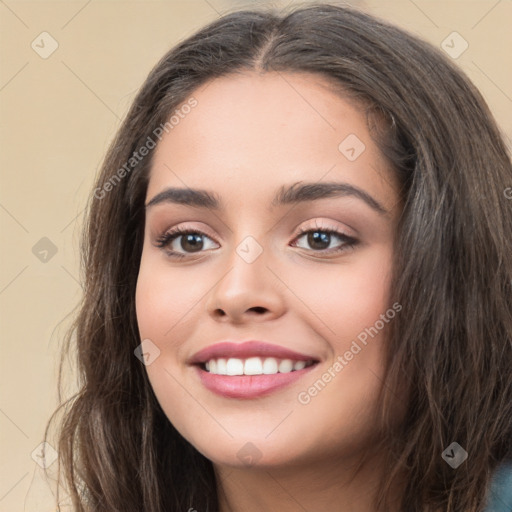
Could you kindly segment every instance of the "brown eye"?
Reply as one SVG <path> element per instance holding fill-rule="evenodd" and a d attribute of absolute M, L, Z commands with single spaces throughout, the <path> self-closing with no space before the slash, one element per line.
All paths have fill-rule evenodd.
<path fill-rule="evenodd" d="M 302 230 L 296 238 L 298 240 L 305 237 L 306 242 L 309 247 L 301 247 L 300 245 L 294 244 L 302 248 L 308 249 L 312 249 L 316 252 L 325 252 L 327 253 L 340 252 L 356 245 L 358 241 L 355 239 L 335 230 L 329 229 L 317 229 Z M 337 239 L 343 241 L 337 248 L 329 249 L 329 245 Z"/>
<path fill-rule="evenodd" d="M 195 252 L 200 251 L 204 245 L 204 241 L 202 239 L 202 235 L 197 234 L 193 233 L 182 235 L 176 238 L 181 238 L 180 247 L 186 251 Z"/>
<path fill-rule="evenodd" d="M 159 247 L 165 249 L 169 256 L 179 258 L 184 257 L 188 254 L 199 253 L 205 248 L 205 240 L 211 240 L 211 238 L 200 231 L 180 228 L 175 228 L 165 233 L 157 239 L 156 244 Z"/>

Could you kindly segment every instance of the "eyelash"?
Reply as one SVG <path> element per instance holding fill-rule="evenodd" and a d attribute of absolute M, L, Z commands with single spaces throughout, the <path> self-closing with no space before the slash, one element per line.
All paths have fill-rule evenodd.
<path fill-rule="evenodd" d="M 181 259 L 187 257 L 187 254 L 165 249 L 169 244 L 180 236 L 191 234 L 197 234 L 212 239 L 206 234 L 199 230 L 177 227 L 164 233 L 156 239 L 156 244 L 159 248 L 164 249 L 170 258 Z M 325 228 L 317 227 L 307 229 L 301 228 L 296 236 L 294 240 L 301 238 L 302 236 L 311 232 L 319 232 L 331 235 L 335 235 L 344 241 L 343 245 L 339 248 L 336 249 L 312 251 L 324 254 L 341 253 L 354 247 L 359 243 L 356 239 L 345 234 L 333 228 Z M 188 253 L 191 255 L 195 253 Z"/>

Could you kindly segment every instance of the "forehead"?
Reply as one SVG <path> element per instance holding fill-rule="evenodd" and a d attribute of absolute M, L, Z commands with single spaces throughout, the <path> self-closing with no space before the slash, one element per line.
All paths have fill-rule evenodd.
<path fill-rule="evenodd" d="M 184 113 L 157 145 L 151 169 L 147 196 L 151 197 L 167 186 L 207 188 L 248 196 L 273 192 L 284 183 L 301 181 L 344 180 L 365 188 L 374 193 L 389 181 L 389 176 L 382 180 L 382 173 L 389 173 L 386 163 L 368 132 L 365 116 L 358 107 L 333 90 L 332 84 L 320 75 L 305 73 L 264 73 L 248 72 L 221 77 L 210 81 L 191 94 L 198 104 Z M 344 152 L 347 139 L 362 153 L 355 159 L 349 159 Z"/>

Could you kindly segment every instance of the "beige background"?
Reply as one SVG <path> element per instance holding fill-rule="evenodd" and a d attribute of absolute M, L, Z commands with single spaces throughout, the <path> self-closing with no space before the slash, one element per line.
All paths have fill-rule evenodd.
<path fill-rule="evenodd" d="M 1 152 L 0 227 L 2 246 L 0 270 L 1 357 L 0 436 L 1 442 L 0 511 L 52 511 L 50 495 L 38 482 L 41 470 L 30 456 L 41 442 L 46 421 L 57 403 L 56 384 L 58 350 L 73 307 L 80 298 L 78 240 L 85 202 L 106 149 L 137 90 L 154 64 L 172 45 L 223 13 L 242 7 L 264 5 L 270 2 L 244 2 L 216 0 L 166 1 L 100 1 L 62 2 L 0 0 L 0 69 Z M 510 142 L 512 135 L 512 69 L 510 58 L 512 43 L 512 0 L 480 0 L 436 1 L 421 0 L 348 2 L 405 27 L 437 46 L 453 31 L 457 31 L 470 45 L 457 61 L 481 91 Z M 43 236 L 51 240 L 57 252 L 47 254 L 45 263 L 32 250 Z M 30 47 L 33 41 L 45 52 L 51 47 L 48 36 L 38 36 L 46 30 L 58 43 L 58 49 L 45 60 Z M 282 6 L 292 3 L 284 0 L 273 5 Z"/>

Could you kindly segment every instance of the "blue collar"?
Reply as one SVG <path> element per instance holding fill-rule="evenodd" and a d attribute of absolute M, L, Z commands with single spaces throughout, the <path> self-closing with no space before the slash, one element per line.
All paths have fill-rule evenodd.
<path fill-rule="evenodd" d="M 509 462 L 506 462 L 499 466 L 492 478 L 489 491 L 488 498 L 489 502 L 483 512 L 512 512 L 512 461 Z"/>

